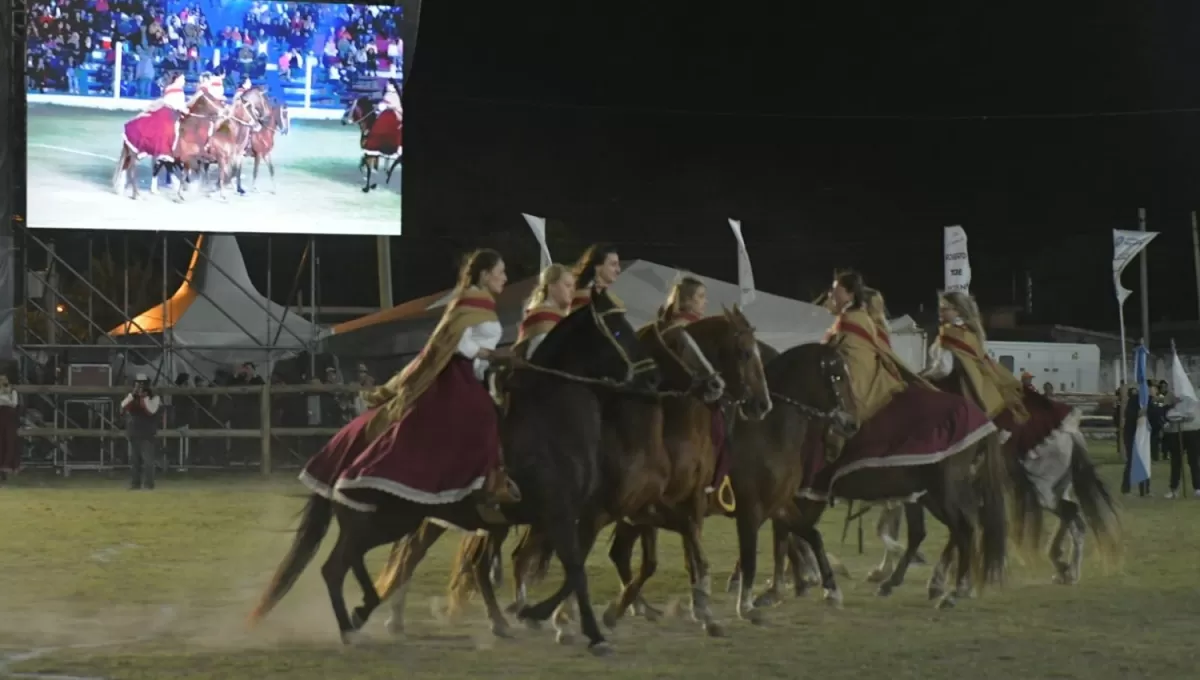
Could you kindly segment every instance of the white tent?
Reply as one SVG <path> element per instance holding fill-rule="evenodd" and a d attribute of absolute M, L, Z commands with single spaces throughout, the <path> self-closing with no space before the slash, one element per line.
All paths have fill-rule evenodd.
<path fill-rule="evenodd" d="M 111 330 L 108 337 L 121 344 L 153 344 L 137 340 L 148 335 L 171 347 L 173 368 L 166 375 L 183 372 L 210 376 L 217 367 L 231 367 L 244 362 L 262 363 L 285 358 L 311 345 L 319 332 L 308 320 L 287 312 L 286 308 L 268 300 L 256 290 L 252 284 L 235 236 L 228 234 L 200 236 L 183 283 L 171 298 Z"/>

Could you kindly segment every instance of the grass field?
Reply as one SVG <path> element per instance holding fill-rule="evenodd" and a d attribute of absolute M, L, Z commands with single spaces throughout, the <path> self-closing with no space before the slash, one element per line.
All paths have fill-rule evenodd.
<path fill-rule="evenodd" d="M 1195 677 L 1199 594 L 1200 500 L 1163 501 L 1165 467 L 1155 469 L 1158 498 L 1128 500 L 1125 510 L 1126 554 L 1123 563 L 1106 568 L 1090 554 L 1080 586 L 1051 586 L 1051 568 L 1043 559 L 1016 566 L 1010 583 L 944 612 L 934 610 L 923 594 L 929 567 L 914 568 L 908 583 L 889 599 L 879 599 L 862 577 L 877 558 L 878 543 L 869 535 L 866 556 L 850 544 L 838 545 L 843 508 L 829 512 L 824 528 L 831 547 L 855 577 L 841 580 L 846 597 L 844 610 L 827 609 L 815 596 L 771 609 L 761 628 L 733 620 L 732 597 L 721 592 L 714 599 L 730 636 L 708 640 L 682 615 L 654 623 L 627 618 L 611 636 L 617 655 L 604 660 L 588 656 L 583 645 L 558 647 L 549 628 L 533 632 L 517 626 L 515 640 L 492 640 L 478 604 L 464 624 L 449 626 L 429 606 L 443 595 L 452 541 L 447 541 L 424 566 L 409 597 L 408 634 L 395 640 L 384 630 L 382 613 L 371 621 L 365 646 L 341 648 L 316 565 L 258 631 L 246 632 L 242 621 L 289 543 L 302 487 L 290 479 L 164 479 L 155 493 L 124 491 L 123 478 L 23 478 L 0 494 L 0 676 L 17 673 L 80 678 L 396 678 L 542 678 L 763 677 L 963 679 L 1077 678 L 1091 680 Z M 662 540 L 665 555 L 647 595 L 661 605 L 687 593 L 676 536 Z M 716 518 L 707 524 L 706 539 L 722 585 L 737 551 L 731 522 Z M 589 564 L 595 599 L 607 601 L 617 585 L 601 546 Z M 1114 484 L 1119 470 L 1111 450 L 1098 451 L 1105 477 Z M 945 536 L 937 526 L 925 550 L 935 555 Z M 358 586 L 348 580 L 348 602 L 359 602 Z"/>
<path fill-rule="evenodd" d="M 249 194 L 242 196 L 228 190 L 226 201 L 197 189 L 186 193 L 184 202 L 174 201 L 175 192 L 160 186 L 160 195 L 149 195 L 150 159 L 141 160 L 138 171 L 139 201 L 132 201 L 129 189 L 119 196 L 112 187 L 112 176 L 122 144 L 123 126 L 134 114 L 31 103 L 28 116 L 27 161 L 27 224 L 31 227 L 107 229 L 165 229 L 191 231 L 251 231 L 261 233 L 296 233 L 396 235 L 401 231 L 401 172 L 398 168 L 390 183 L 363 195 L 359 164 L 358 129 L 335 121 L 292 120 L 290 134 L 277 136 L 274 157 L 277 184 L 274 194 L 265 164 L 259 171 L 258 192 L 250 192 L 253 161 L 243 165 L 243 182 Z"/>

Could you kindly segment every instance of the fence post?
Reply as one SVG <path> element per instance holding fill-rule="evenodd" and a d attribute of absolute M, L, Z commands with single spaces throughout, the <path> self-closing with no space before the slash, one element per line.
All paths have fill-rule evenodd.
<path fill-rule="evenodd" d="M 112 45 L 114 53 L 113 84 L 112 82 L 113 93 L 112 95 L 114 99 L 121 99 L 120 93 L 122 80 L 123 57 L 122 50 L 122 43 L 114 39 Z"/>
<path fill-rule="evenodd" d="M 313 62 L 304 56 L 305 79 L 304 100 L 304 109 L 310 109 L 312 101 L 313 69 Z"/>
<path fill-rule="evenodd" d="M 270 381 L 266 380 L 261 390 L 260 407 L 261 439 L 261 473 L 265 476 L 270 476 L 272 471 L 271 446 L 271 417 L 272 413 L 270 391 Z"/>

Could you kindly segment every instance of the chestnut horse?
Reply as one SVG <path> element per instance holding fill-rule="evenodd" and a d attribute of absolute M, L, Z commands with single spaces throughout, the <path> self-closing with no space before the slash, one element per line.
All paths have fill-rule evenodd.
<path fill-rule="evenodd" d="M 638 333 L 639 343 L 661 369 L 665 390 L 700 394 L 709 401 L 717 399 L 724 389 L 724 383 L 683 328 L 673 328 L 659 333 Z M 488 570 L 509 532 L 507 528 L 493 532 L 489 537 L 466 537 L 460 546 L 451 581 L 451 613 L 457 613 L 470 590 L 478 587 L 485 603 L 494 634 L 505 635 L 507 623 L 497 603 Z M 377 582 L 377 587 L 386 594 L 395 591 L 389 628 L 394 632 L 402 630 L 405 587 L 417 566 L 444 531 L 442 527 L 427 523 L 420 533 L 394 548 L 387 567 Z M 613 479 L 620 479 L 621 452 L 611 445 L 600 447 L 599 471 L 605 487 L 598 489 L 593 521 L 580 525 L 579 530 L 588 549 L 603 525 L 613 494 Z M 627 392 L 609 395 L 602 412 L 604 441 L 608 442 L 613 418 L 621 413 L 620 403 L 636 400 L 640 408 L 657 403 L 662 393 L 632 395 Z M 628 443 L 639 446 L 661 435 L 661 419 L 651 414 L 635 424 Z M 524 600 L 517 609 L 518 616 L 525 620 L 543 620 L 559 608 L 566 598 L 558 598 L 534 607 L 525 606 Z M 554 550 L 553 541 L 548 540 L 552 525 L 543 518 L 520 523 L 532 525 L 538 548 L 545 546 L 548 560 Z M 540 361 L 546 342 L 537 348 L 532 358 L 534 362 Z M 660 490 L 666 484 L 665 473 L 655 482 Z M 560 630 L 560 642 L 569 638 Z M 601 444 L 599 432 L 595 444 Z M 585 618 L 584 633 L 588 633 Z"/>
<path fill-rule="evenodd" d="M 286 102 L 268 98 L 259 86 L 255 86 L 242 95 L 256 115 L 261 127 L 252 133 L 246 153 L 254 162 L 252 177 L 252 191 L 256 190 L 257 179 L 261 163 L 266 163 L 272 185 L 272 193 L 276 191 L 275 176 L 275 169 L 272 158 L 276 133 L 289 134 L 290 128 L 290 119 Z"/>
<path fill-rule="evenodd" d="M 360 130 L 360 148 L 366 149 L 366 142 L 378 117 L 378 112 L 372 100 L 365 96 L 360 96 L 352 103 L 343 115 L 342 120 L 342 125 L 357 125 Z M 380 171 L 380 159 L 389 160 L 389 157 L 376 154 L 364 153 L 360 161 L 359 170 L 365 173 L 365 182 L 362 190 L 365 194 L 377 187 L 377 183 L 371 183 L 371 173 Z M 394 171 L 401 161 L 401 155 L 390 158 L 391 162 L 386 171 L 385 184 L 390 183 L 390 179 Z"/>
<path fill-rule="evenodd" d="M 179 179 L 176 200 L 183 200 L 184 180 L 187 172 L 198 168 L 209 138 L 224 115 L 224 105 L 206 94 L 200 94 L 190 104 L 188 110 L 179 120 L 178 131 L 173 150 L 173 160 L 153 159 L 150 193 L 157 193 L 157 179 L 159 171 L 165 169 Z M 112 179 L 114 189 L 119 195 L 127 185 L 132 188 L 132 198 L 136 200 L 139 194 L 137 187 L 136 174 L 138 155 L 123 144 Z"/>
<path fill-rule="evenodd" d="M 569 315 L 548 334 L 532 364 L 516 364 L 522 388 L 514 390 L 501 434 L 508 472 L 522 491 L 522 502 L 502 508 L 515 521 L 546 521 L 555 550 L 567 573 L 557 598 L 577 592 L 584 629 L 596 654 L 609 651 L 591 610 L 584 562 L 589 544 L 581 539 L 579 528 L 589 524 L 590 500 L 601 482 L 597 478 L 601 396 L 608 389 L 655 385 L 658 378 L 655 366 L 644 356 L 623 313 L 604 292 L 595 291 L 590 304 Z M 382 492 L 348 490 L 356 502 L 373 504 L 374 511 L 364 511 L 316 494 L 310 497 L 292 547 L 250 617 L 251 624 L 260 620 L 285 596 L 317 551 L 334 517 L 342 530 L 322 571 L 343 641 L 348 643 L 382 601 L 368 574 L 363 557 L 374 547 L 401 540 L 418 530 L 424 520 L 435 519 L 469 530 L 487 529 L 474 499 L 436 505 L 416 504 Z M 348 613 L 342 591 L 347 572 L 352 570 L 364 593 L 363 604 Z"/>
<path fill-rule="evenodd" d="M 204 160 L 215 162 L 217 166 L 217 188 L 220 198 L 225 199 L 225 186 L 232 180 L 236 179 L 236 189 L 238 194 L 245 194 L 241 179 L 242 161 L 249 151 L 252 134 L 263 129 L 258 116 L 267 116 L 265 111 L 260 112 L 242 95 L 238 95 L 210 137 L 204 151 Z"/>

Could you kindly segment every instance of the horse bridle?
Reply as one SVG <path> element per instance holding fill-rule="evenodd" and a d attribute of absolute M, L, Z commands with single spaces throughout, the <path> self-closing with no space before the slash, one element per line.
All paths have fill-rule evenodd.
<path fill-rule="evenodd" d="M 845 427 L 850 423 L 849 411 L 844 402 L 841 390 L 838 389 L 838 382 L 844 378 L 830 371 L 832 360 L 825 357 L 820 363 L 822 377 L 827 383 L 834 396 L 835 406 L 827 410 L 822 410 L 804 403 L 778 391 L 771 390 L 771 396 L 776 399 L 791 406 L 810 418 L 829 422 L 833 425 Z"/>
<path fill-rule="evenodd" d="M 688 394 L 694 394 L 707 389 L 707 384 L 715 378 L 720 378 L 719 371 L 712 367 L 710 372 L 705 374 L 692 370 L 683 357 L 673 350 L 666 341 L 665 335 L 661 327 L 661 322 L 656 322 L 652 324 L 656 338 L 669 358 L 682 369 L 684 373 L 688 376 L 689 382 Z M 680 332 L 687 333 L 686 328 L 680 328 Z M 695 351 L 699 351 L 697 346 Z"/>

